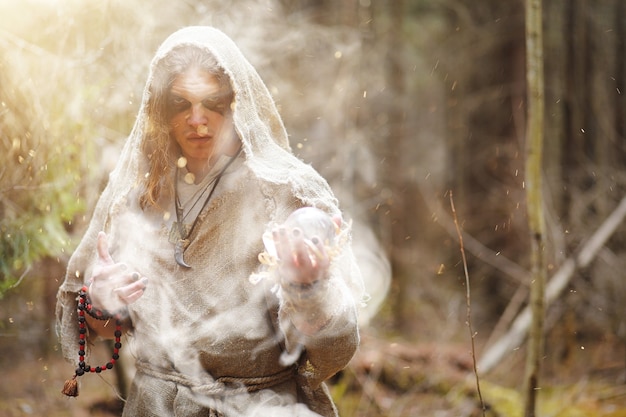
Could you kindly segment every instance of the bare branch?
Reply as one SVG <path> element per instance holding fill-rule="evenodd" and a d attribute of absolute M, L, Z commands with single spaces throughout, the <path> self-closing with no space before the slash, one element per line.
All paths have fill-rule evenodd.
<path fill-rule="evenodd" d="M 451 209 L 459 241 L 463 264 L 466 283 L 466 305 L 467 303 L 466 316 L 467 324 L 470 334 L 473 369 L 475 377 L 477 391 L 481 406 L 483 416 L 485 416 L 486 407 L 482 397 L 480 386 L 480 382 L 476 364 L 475 335 L 472 324 L 471 315 L 471 301 L 470 282 L 462 235 L 458 221 L 454 204 L 452 189 L 449 196 Z"/>
<path fill-rule="evenodd" d="M 573 257 L 567 259 L 549 281 L 546 288 L 546 308 L 550 305 L 561 293 L 566 286 L 577 269 L 587 267 L 598 254 L 601 249 L 623 221 L 626 216 L 626 197 L 624 197 L 618 206 L 591 237 L 588 241 L 584 243 Z M 508 353 L 520 346 L 526 336 L 531 320 L 530 308 L 526 307 L 518 316 L 507 333 L 505 334 L 484 353 L 478 364 L 479 371 L 483 374 L 490 372 L 502 359 Z"/>
<path fill-rule="evenodd" d="M 501 272 L 508 278 L 527 287 L 528 271 L 523 268 L 516 263 L 490 249 L 468 233 L 461 231 L 461 236 L 458 235 L 455 229 L 454 222 L 443 209 L 440 203 L 433 203 L 431 198 L 426 198 L 430 193 L 425 192 L 424 188 L 429 188 L 419 183 L 420 193 L 424 196 L 424 200 L 427 204 L 435 216 L 437 223 L 441 225 L 450 236 L 454 237 L 457 242 L 462 238 L 464 242 L 464 248 L 470 253 L 478 259 L 495 268 Z"/>

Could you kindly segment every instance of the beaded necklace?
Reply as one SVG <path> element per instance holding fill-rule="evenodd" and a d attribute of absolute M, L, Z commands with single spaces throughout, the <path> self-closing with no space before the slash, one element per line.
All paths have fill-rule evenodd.
<path fill-rule="evenodd" d="M 95 309 L 89 301 L 87 292 L 88 290 L 87 286 L 83 286 L 78 294 L 78 323 L 79 331 L 78 354 L 79 362 L 72 379 L 66 381 L 62 390 L 63 394 L 74 397 L 78 397 L 78 383 L 76 378 L 87 373 L 100 373 L 112 369 L 115 363 L 119 358 L 119 351 L 121 348 L 122 322 L 122 318 L 120 314 L 112 314 L 105 311 Z M 85 362 L 85 351 L 87 328 L 85 314 L 89 314 L 92 317 L 99 320 L 108 320 L 115 319 L 115 340 L 112 357 L 107 363 L 101 366 L 92 367 Z"/>

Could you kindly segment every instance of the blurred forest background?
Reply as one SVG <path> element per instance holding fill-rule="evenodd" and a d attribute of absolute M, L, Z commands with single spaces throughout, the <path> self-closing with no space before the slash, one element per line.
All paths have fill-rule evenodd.
<path fill-rule="evenodd" d="M 506 349 L 485 369 L 480 363 L 491 348 L 507 338 L 528 300 L 530 246 L 524 184 L 526 101 L 524 6 L 523 0 L 259 0 L 154 2 L 143 0 L 0 0 L 0 366 L 0 416 L 46 415 L 51 416 L 120 415 L 116 392 L 125 390 L 113 376 L 88 378 L 77 400 L 68 400 L 59 393 L 64 381 L 74 370 L 60 358 L 54 327 L 55 296 L 69 255 L 78 241 L 98 195 L 136 116 L 150 60 L 161 40 L 184 25 L 210 24 L 230 34 L 259 72 L 278 103 L 295 152 L 327 177 L 354 223 L 357 250 L 365 248 L 361 262 L 372 299 L 364 318 L 362 348 L 349 367 L 331 382 L 342 416 L 476 416 L 482 413 L 472 366 L 472 337 L 487 416 L 522 416 L 521 382 L 524 371 L 525 341 Z M 548 244 L 549 274 L 566 278 L 547 308 L 539 416 L 626 416 L 626 228 L 623 223 L 626 188 L 626 5 L 623 0 L 550 0 L 544 4 L 545 134 L 543 177 Z M 450 190 L 461 226 L 471 285 L 471 301 L 466 296 L 466 282 L 450 204 Z M 618 218 L 592 256 L 585 246 L 608 218 Z M 468 333 L 467 310 L 469 300 L 474 334 Z"/>

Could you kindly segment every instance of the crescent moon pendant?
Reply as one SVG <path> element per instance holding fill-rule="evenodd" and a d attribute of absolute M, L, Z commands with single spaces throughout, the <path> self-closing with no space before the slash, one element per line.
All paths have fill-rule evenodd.
<path fill-rule="evenodd" d="M 183 240 L 178 241 L 175 246 L 174 256 L 176 263 L 182 267 L 187 268 L 191 268 L 191 266 L 186 263 L 184 259 L 184 247 Z"/>

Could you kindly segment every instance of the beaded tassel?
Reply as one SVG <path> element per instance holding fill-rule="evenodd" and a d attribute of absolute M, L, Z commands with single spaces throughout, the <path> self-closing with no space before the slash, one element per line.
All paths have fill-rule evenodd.
<path fill-rule="evenodd" d="M 78 309 L 79 343 L 78 355 L 79 359 L 78 366 L 75 371 L 75 375 L 70 379 L 66 381 L 62 390 L 63 394 L 74 397 L 78 396 L 78 384 L 77 377 L 89 373 L 100 373 L 108 369 L 112 369 L 115 363 L 119 358 L 119 351 L 121 347 L 122 324 L 120 315 L 113 315 L 96 309 L 88 302 L 87 289 L 84 285 L 79 292 Z M 113 318 L 116 320 L 115 341 L 112 357 L 105 365 L 93 367 L 85 363 L 85 351 L 87 328 L 85 314 L 89 314 L 92 317 L 101 320 L 109 320 Z"/>

